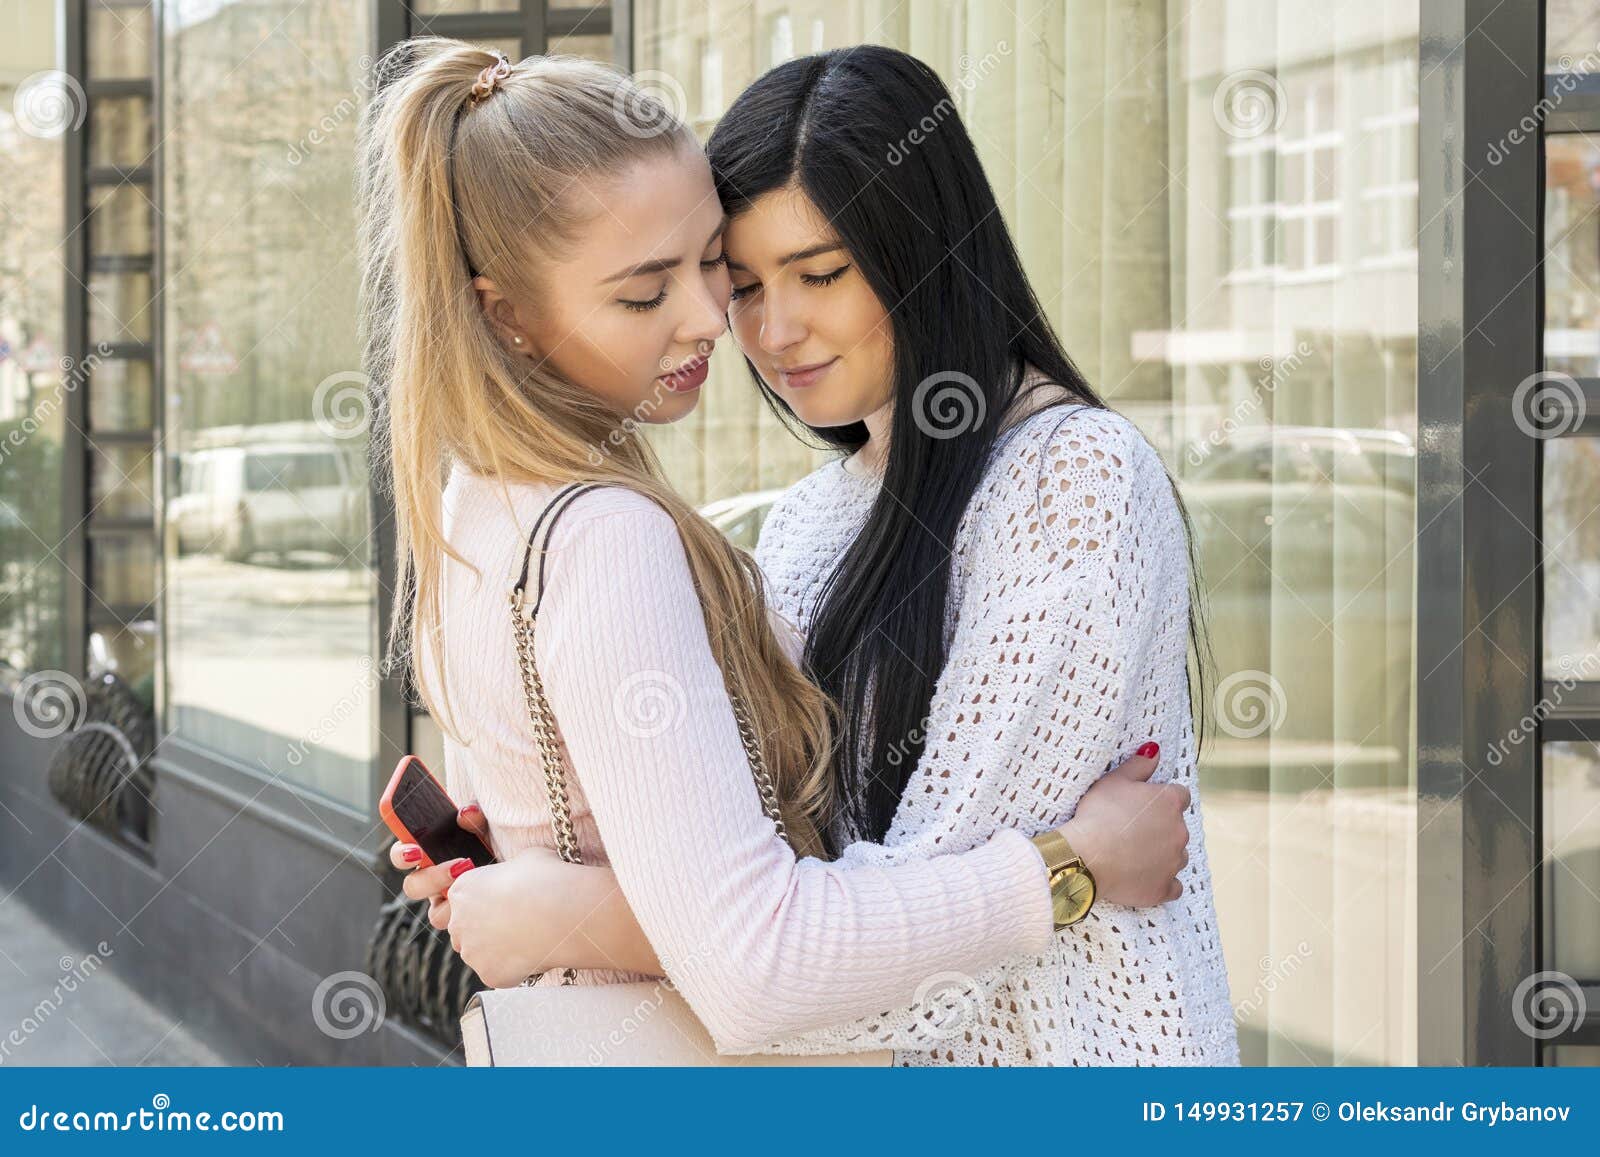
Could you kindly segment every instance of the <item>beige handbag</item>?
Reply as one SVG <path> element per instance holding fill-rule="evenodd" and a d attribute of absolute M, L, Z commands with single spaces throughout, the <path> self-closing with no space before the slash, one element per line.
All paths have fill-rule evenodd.
<path fill-rule="evenodd" d="M 535 987 L 536 975 L 514 988 L 480 991 L 471 998 L 460 1020 L 466 1061 L 469 1066 L 885 1066 L 894 1063 L 892 1050 L 833 1055 L 787 1056 L 774 1054 L 722 1055 L 686 1001 L 668 979 L 589 986 L 573 986 L 574 970 L 565 969 L 561 986 Z M 592 483 L 564 486 L 537 520 L 530 536 L 520 576 L 510 596 L 518 657 L 529 714 L 539 744 L 558 852 L 566 862 L 582 863 L 571 818 L 564 768 L 553 718 L 535 662 L 535 624 L 543 589 L 544 546 L 557 518 L 575 498 L 603 484 Z M 764 810 L 785 835 L 776 792 L 743 703 L 734 695 L 732 706 Z M 532 597 L 525 595 L 535 548 L 539 558 Z"/>

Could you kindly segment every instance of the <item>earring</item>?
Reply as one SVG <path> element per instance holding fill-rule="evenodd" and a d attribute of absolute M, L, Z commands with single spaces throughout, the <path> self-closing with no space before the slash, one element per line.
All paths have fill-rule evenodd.
<path fill-rule="evenodd" d="M 515 344 L 520 346 L 523 342 L 523 338 L 520 336 L 514 336 L 513 340 Z"/>

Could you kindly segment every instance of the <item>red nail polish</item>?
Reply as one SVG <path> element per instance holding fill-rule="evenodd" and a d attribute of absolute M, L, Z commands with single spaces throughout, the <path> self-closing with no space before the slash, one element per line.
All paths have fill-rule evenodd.
<path fill-rule="evenodd" d="M 450 869 L 451 878 L 457 878 L 469 870 L 474 866 L 470 859 L 462 859 L 453 864 Z"/>
<path fill-rule="evenodd" d="M 420 861 L 423 853 L 420 847 L 411 847 L 404 852 L 402 857 L 405 862 L 412 863 Z"/>
<path fill-rule="evenodd" d="M 477 803 L 472 803 L 461 809 L 462 814 L 468 814 L 481 813 L 481 808 Z"/>
<path fill-rule="evenodd" d="M 1159 745 L 1152 741 L 1140 746 L 1137 750 L 1136 754 L 1141 757 L 1154 758 L 1159 755 Z"/>

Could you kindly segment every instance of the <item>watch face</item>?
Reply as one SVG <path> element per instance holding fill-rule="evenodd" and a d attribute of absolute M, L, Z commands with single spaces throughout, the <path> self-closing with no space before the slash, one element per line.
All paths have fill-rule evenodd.
<path fill-rule="evenodd" d="M 1052 881 L 1052 894 L 1055 924 L 1059 926 L 1075 923 L 1083 918 L 1090 909 L 1095 893 L 1093 879 L 1087 873 L 1068 868 L 1057 874 Z"/>

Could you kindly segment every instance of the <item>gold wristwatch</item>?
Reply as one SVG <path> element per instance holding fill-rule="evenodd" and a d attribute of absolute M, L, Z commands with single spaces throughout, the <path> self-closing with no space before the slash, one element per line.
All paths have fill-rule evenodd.
<path fill-rule="evenodd" d="M 1052 898 L 1055 930 L 1059 931 L 1084 919 L 1091 909 L 1096 893 L 1094 876 L 1059 830 L 1052 829 L 1031 838 L 1047 864 Z"/>

